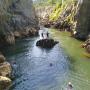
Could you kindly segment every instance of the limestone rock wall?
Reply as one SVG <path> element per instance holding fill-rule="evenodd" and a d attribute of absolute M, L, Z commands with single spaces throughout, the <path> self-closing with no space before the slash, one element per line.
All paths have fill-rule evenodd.
<path fill-rule="evenodd" d="M 76 37 L 80 39 L 86 39 L 90 32 L 90 0 L 83 0 L 83 1 L 80 7 L 78 14 L 77 25 L 77 29 L 76 27 L 77 32 Z"/>
<path fill-rule="evenodd" d="M 0 40 L 1 42 L 3 37 L 5 39 L 4 41 L 11 43 L 11 44 L 15 42 L 15 40 L 13 32 L 17 31 L 20 32 L 24 31 L 28 28 L 34 27 L 32 28 L 38 29 L 38 21 L 35 11 L 35 9 L 34 9 L 32 0 L 0 0 Z M 11 37 L 12 39 L 12 40 L 10 39 Z"/>

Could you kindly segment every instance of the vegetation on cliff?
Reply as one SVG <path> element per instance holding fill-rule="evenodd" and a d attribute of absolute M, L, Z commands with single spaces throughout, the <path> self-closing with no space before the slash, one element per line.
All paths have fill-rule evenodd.
<path fill-rule="evenodd" d="M 50 8 L 48 10 L 44 10 L 45 8 L 43 9 L 41 13 L 44 13 L 43 14 L 41 14 L 41 18 L 43 19 L 40 19 L 42 24 L 43 21 L 43 25 L 46 27 L 50 27 L 59 29 L 61 31 L 70 31 L 72 36 L 78 39 L 82 40 L 86 40 L 88 36 L 90 33 L 90 24 L 89 26 L 90 20 L 90 11 L 89 13 L 90 1 L 88 0 L 82 0 L 84 1 L 80 0 L 56 0 L 58 1 L 53 0 L 49 0 L 49 4 L 52 8 L 53 5 L 52 11 Z M 42 15 L 44 16 L 43 18 Z M 89 47 L 88 45 L 87 48 Z"/>

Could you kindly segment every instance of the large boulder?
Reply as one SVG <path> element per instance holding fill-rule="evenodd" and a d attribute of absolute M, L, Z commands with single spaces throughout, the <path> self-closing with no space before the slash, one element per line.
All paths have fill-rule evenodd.
<path fill-rule="evenodd" d="M 1 63 L 0 66 L 0 75 L 3 76 L 9 77 L 11 73 L 11 67 L 9 63 L 7 62 L 3 62 L 5 63 Z"/>
<path fill-rule="evenodd" d="M 89 38 L 85 41 L 86 47 L 87 52 L 90 53 L 90 36 L 89 34 Z"/>
<path fill-rule="evenodd" d="M 11 80 L 10 79 L 6 77 L 0 76 L 0 90 L 7 90 L 7 87 L 8 89 L 11 84 Z"/>
<path fill-rule="evenodd" d="M 5 62 L 6 58 L 1 54 L 0 55 L 0 64 Z"/>
<path fill-rule="evenodd" d="M 36 46 L 39 46 L 45 48 L 51 48 L 59 42 L 52 40 L 54 39 L 42 39 L 38 41 L 37 40 Z"/>
<path fill-rule="evenodd" d="M 32 28 L 27 28 L 29 27 L 25 28 L 25 30 L 21 31 L 15 31 L 14 34 L 15 38 L 21 38 L 31 36 L 29 37 L 34 36 L 38 36 L 38 31 L 34 28 L 30 27 Z"/>
<path fill-rule="evenodd" d="M 12 76 L 11 75 L 11 67 L 9 63 L 5 61 L 7 60 L 6 59 L 2 54 L 1 52 L 0 55 L 0 90 L 5 90 L 11 85 L 11 81 L 8 77 Z"/>

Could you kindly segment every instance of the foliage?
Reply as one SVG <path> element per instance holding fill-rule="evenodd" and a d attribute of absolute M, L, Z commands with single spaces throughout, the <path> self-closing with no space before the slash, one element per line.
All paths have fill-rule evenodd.
<path fill-rule="evenodd" d="M 62 0 L 35 0 L 34 3 L 35 6 L 40 7 L 38 6 L 43 6 L 54 5 L 58 3 L 59 1 L 61 3 Z"/>
<path fill-rule="evenodd" d="M 74 6 L 76 2 L 73 0 L 67 0 L 63 2 L 63 4 L 60 2 L 57 3 L 55 7 L 55 8 L 51 14 L 49 18 L 51 20 L 49 21 L 54 21 L 58 20 L 63 13 L 67 11 L 68 7 L 72 6 L 70 5 Z M 74 8 L 75 7 L 71 8 L 71 12 L 70 13 L 66 18 L 65 20 L 68 21 L 72 22 L 76 13 L 76 9 L 75 11 Z M 73 10 L 72 11 L 72 9 L 73 9 Z"/>

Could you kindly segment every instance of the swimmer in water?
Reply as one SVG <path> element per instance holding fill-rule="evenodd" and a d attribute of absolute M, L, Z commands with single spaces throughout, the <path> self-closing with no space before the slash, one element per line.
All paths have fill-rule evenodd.
<path fill-rule="evenodd" d="M 50 66 L 53 66 L 52 62 L 51 64 L 50 62 Z"/>
<path fill-rule="evenodd" d="M 71 82 L 69 82 L 68 85 L 67 90 L 72 90 L 73 88 L 73 86 Z"/>

